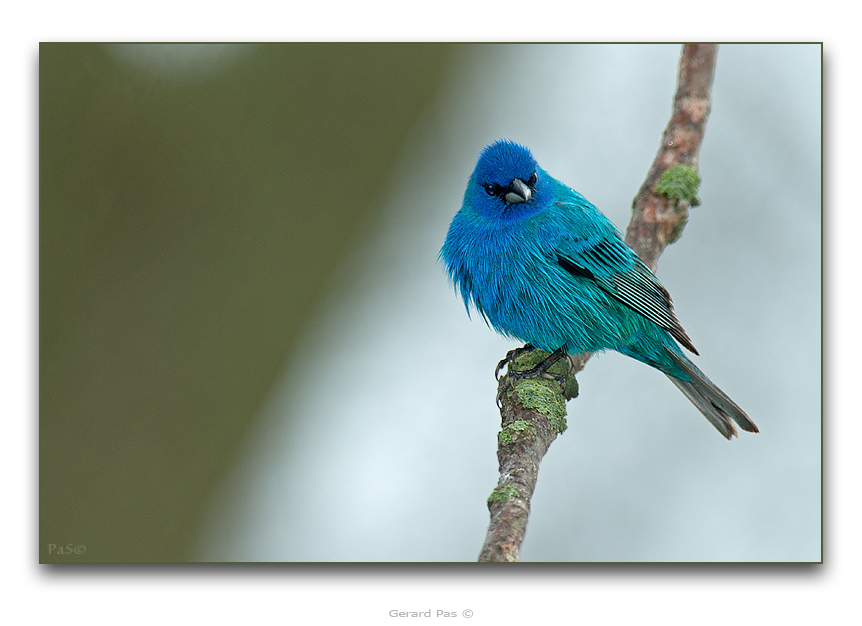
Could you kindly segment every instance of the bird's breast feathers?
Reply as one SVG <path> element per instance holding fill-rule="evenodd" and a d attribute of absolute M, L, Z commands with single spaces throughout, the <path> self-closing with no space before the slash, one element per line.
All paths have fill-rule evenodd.
<path fill-rule="evenodd" d="M 583 344 L 586 337 L 597 334 L 590 327 L 603 326 L 597 322 L 608 316 L 610 304 L 606 294 L 590 281 L 580 281 L 565 270 L 556 259 L 557 235 L 548 230 L 547 223 L 527 220 L 518 224 L 483 229 L 474 223 L 470 228 L 454 228 L 447 246 L 447 260 L 451 276 L 461 292 L 466 305 L 472 304 L 492 327 L 504 334 L 552 351 L 563 344 Z M 591 295 L 585 299 L 584 289 Z M 599 342 L 606 340 L 597 336 Z"/>

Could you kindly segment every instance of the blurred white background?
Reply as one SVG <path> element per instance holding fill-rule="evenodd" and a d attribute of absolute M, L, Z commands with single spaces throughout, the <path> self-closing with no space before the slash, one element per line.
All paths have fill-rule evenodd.
<path fill-rule="evenodd" d="M 213 501 L 197 557 L 217 561 L 474 561 L 489 521 L 485 501 L 497 481 L 494 365 L 515 344 L 496 335 L 476 315 L 471 322 L 436 258 L 479 151 L 502 136 L 528 145 L 545 170 L 584 194 L 624 231 L 633 198 L 649 167 L 670 114 L 680 51 L 678 45 L 463 45 L 446 85 L 405 148 L 381 203 L 386 210 L 330 286 L 328 299 L 273 390 L 241 459 Z M 821 551 L 821 48 L 817 45 L 722 45 L 719 51 L 710 116 L 700 160 L 702 206 L 693 209 L 682 239 L 664 251 L 657 274 L 673 296 L 677 314 L 702 356 L 694 361 L 756 421 L 762 433 L 725 441 L 662 374 L 613 352 L 593 359 L 578 377 L 582 395 L 568 404 L 569 430 L 555 441 L 542 464 L 521 561 L 820 561 Z"/>

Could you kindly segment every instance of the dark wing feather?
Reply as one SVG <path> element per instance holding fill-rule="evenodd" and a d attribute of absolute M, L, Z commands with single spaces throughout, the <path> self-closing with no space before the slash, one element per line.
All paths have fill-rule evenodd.
<path fill-rule="evenodd" d="M 694 354 L 699 354 L 674 314 L 670 295 L 650 270 L 621 239 L 604 237 L 596 239 L 566 239 L 557 252 L 557 262 L 573 276 L 594 281 L 610 295 L 644 317 L 670 332 L 673 337 Z"/>

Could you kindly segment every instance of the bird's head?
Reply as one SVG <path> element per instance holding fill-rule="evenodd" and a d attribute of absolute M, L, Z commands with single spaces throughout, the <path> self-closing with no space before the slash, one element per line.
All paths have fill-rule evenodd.
<path fill-rule="evenodd" d="M 469 202 L 473 209 L 485 217 L 501 219 L 508 221 L 523 219 L 535 214 L 545 206 L 546 175 L 538 166 L 530 151 L 525 147 L 509 140 L 499 140 L 485 148 L 481 154 L 469 182 L 465 200 Z"/>

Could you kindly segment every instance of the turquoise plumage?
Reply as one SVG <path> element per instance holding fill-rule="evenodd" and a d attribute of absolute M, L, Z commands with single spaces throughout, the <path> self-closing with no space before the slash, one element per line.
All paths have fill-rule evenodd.
<path fill-rule="evenodd" d="M 678 343 L 697 355 L 696 350 L 674 314 L 670 295 L 649 269 L 625 243 L 615 226 L 579 193 L 559 182 L 538 166 L 529 149 L 504 139 L 484 149 L 470 178 L 461 209 L 453 219 L 440 255 L 469 312 L 473 306 L 497 332 L 550 352 L 562 348 L 570 354 L 615 350 L 663 371 L 727 439 L 735 435 L 734 420 L 744 431 L 759 432 L 749 417 L 684 355 Z"/>

